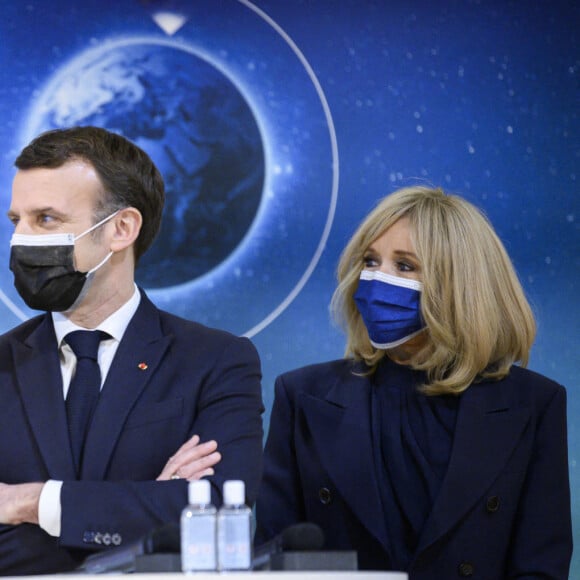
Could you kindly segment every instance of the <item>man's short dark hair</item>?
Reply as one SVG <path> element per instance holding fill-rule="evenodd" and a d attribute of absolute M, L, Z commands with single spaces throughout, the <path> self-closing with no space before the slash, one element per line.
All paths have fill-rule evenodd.
<path fill-rule="evenodd" d="M 137 146 L 122 136 L 98 127 L 86 126 L 52 130 L 41 134 L 25 147 L 15 161 L 15 166 L 22 170 L 37 168 L 58 168 L 70 161 L 81 160 L 90 164 L 95 170 L 103 186 L 103 197 L 95 208 L 95 222 L 120 209 L 127 207 L 135 207 L 141 213 L 143 220 L 141 230 L 135 244 L 135 256 L 136 262 L 151 245 L 159 231 L 164 203 L 164 183 L 160 173 L 147 154 Z"/>

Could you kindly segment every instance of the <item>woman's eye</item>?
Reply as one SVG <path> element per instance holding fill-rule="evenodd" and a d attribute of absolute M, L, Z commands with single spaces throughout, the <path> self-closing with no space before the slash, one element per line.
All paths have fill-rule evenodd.
<path fill-rule="evenodd" d="M 369 268 L 376 267 L 379 265 L 378 261 L 375 257 L 371 256 L 365 256 L 363 259 L 363 263 L 366 268 Z"/>
<path fill-rule="evenodd" d="M 411 272 L 415 270 L 415 267 L 411 264 L 407 262 L 397 262 L 397 267 L 399 271 L 406 272 Z"/>

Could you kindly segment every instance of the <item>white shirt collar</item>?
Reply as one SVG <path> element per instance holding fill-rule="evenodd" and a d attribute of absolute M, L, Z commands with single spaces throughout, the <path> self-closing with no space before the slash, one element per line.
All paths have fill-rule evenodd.
<path fill-rule="evenodd" d="M 95 328 L 94 330 L 101 330 L 106 332 L 116 341 L 120 342 L 125 332 L 128 325 L 136 311 L 140 303 L 141 296 L 136 284 L 135 289 L 131 298 L 123 305 Z M 57 343 L 60 347 L 65 336 L 69 333 L 76 330 L 87 330 L 72 322 L 63 314 L 59 312 L 51 312 Z"/>

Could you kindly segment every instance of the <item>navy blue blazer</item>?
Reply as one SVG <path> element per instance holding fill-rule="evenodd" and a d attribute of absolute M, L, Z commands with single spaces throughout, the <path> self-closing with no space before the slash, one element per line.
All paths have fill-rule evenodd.
<path fill-rule="evenodd" d="M 508 578 L 536 578 L 567 579 L 572 549 L 572 539 L 566 427 L 566 393 L 562 386 L 530 371 L 515 366 L 502 381 L 474 384 L 461 396 L 450 463 L 439 494 L 423 530 L 408 573 L 412 580 L 452 578 L 466 576 L 488 580 Z M 308 521 L 319 524 L 325 533 L 327 549 L 357 550 L 360 569 L 388 569 L 388 543 L 379 490 L 379 473 L 373 459 L 370 406 L 372 381 L 366 376 L 355 376 L 353 362 L 341 360 L 298 369 L 278 377 L 264 460 L 264 475 L 258 498 L 256 545 L 260 545 L 293 523 Z"/>
<path fill-rule="evenodd" d="M 187 321 L 157 309 L 142 292 L 141 302 L 123 337 L 104 384 L 85 446 L 82 480 L 76 481 L 69 441 L 57 347 L 51 317 L 46 314 L 34 318 L 0 337 L 0 482 L 15 483 L 63 480 L 61 538 L 52 538 L 36 525 L 0 526 L 0 575 L 63 571 L 73 568 L 92 550 L 127 544 L 169 521 L 177 521 L 187 501 L 187 481 L 154 481 L 171 455 L 195 433 L 203 440 L 216 439 L 222 458 L 211 479 L 214 503 L 220 505 L 223 481 L 234 478 L 245 480 L 248 502 L 255 502 L 262 469 L 262 421 L 261 374 L 258 354 L 249 340 Z"/>

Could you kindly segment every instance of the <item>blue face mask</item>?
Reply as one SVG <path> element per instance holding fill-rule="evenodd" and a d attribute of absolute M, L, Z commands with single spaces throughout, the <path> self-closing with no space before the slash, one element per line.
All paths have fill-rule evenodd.
<path fill-rule="evenodd" d="M 389 349 L 400 345 L 421 332 L 425 326 L 420 312 L 420 299 L 422 284 L 417 281 L 390 275 L 377 271 L 362 270 L 358 287 L 354 295 L 354 299 L 367 329 L 371 343 L 376 349 Z"/>

